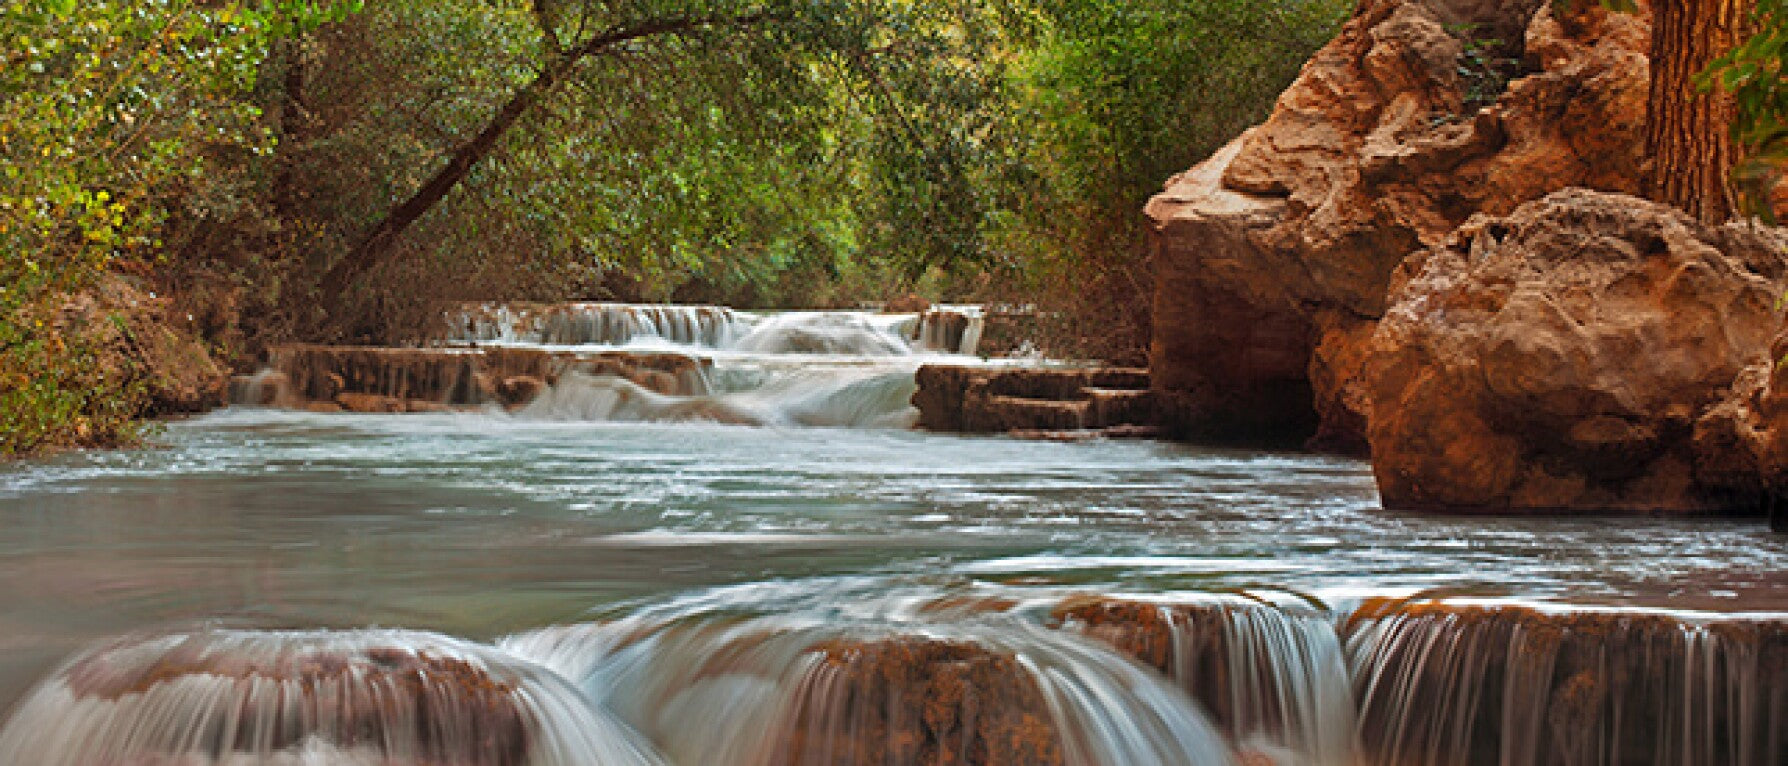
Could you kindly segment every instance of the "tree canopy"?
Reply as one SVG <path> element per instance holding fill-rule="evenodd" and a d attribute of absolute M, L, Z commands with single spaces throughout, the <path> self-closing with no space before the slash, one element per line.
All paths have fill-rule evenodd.
<path fill-rule="evenodd" d="M 1065 322 L 1088 316 L 1117 328 L 1086 354 L 1136 354 L 1148 327 L 1138 206 L 1166 179 L 1262 116 L 1308 54 L 1331 35 L 1352 4 L 1341 0 L 1136 0 L 437 0 L 368 4 L 347 0 L 157 0 L 118 2 L 4 1 L 0 18 L 0 405 L 17 423 L 0 452 L 56 441 L 101 441 L 126 431 L 134 380 L 71 363 L 94 335 L 67 302 L 107 275 L 129 277 L 201 327 L 223 356 L 244 359 L 280 339 L 395 341 L 425 337 L 445 301 L 503 299 L 682 300 L 752 306 L 847 305 L 916 290 L 939 296 L 1033 301 Z"/>

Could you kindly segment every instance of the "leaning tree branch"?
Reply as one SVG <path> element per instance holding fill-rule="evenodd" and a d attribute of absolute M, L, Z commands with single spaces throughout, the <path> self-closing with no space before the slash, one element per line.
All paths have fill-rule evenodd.
<path fill-rule="evenodd" d="M 359 277 L 390 258 L 402 234 L 460 184 L 479 162 L 488 157 L 515 123 L 549 95 L 583 60 L 601 55 L 627 43 L 651 37 L 689 35 L 714 28 L 752 26 L 778 17 L 765 11 L 746 15 L 718 17 L 683 17 L 656 19 L 619 26 L 590 38 L 575 47 L 556 54 L 539 73 L 510 96 L 479 133 L 453 151 L 446 164 L 409 197 L 389 210 L 359 241 L 356 246 L 325 273 L 319 284 L 322 296 L 339 295 L 353 285 Z"/>

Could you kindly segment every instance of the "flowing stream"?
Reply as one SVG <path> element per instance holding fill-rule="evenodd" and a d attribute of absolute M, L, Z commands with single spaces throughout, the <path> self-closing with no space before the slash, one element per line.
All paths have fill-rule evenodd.
<path fill-rule="evenodd" d="M 1756 764 L 1788 763 L 1788 541 L 1753 522 L 1717 519 L 1432 517 L 1382 511 L 1366 463 L 1134 441 L 1038 442 L 909 431 L 913 370 L 926 361 L 974 362 L 975 318 L 585 306 L 469 309 L 462 341 L 587 352 L 679 352 L 703 359 L 701 390 L 664 395 L 612 376 L 568 375 L 527 406 L 378 416 L 239 406 L 169 426 L 145 449 L 67 454 L 0 470 L 0 764 L 648 764 L 774 766 L 785 764 Z"/>

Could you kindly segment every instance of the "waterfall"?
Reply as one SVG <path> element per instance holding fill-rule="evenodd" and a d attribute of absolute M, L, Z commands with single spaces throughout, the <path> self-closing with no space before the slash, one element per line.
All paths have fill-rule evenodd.
<path fill-rule="evenodd" d="M 635 605 L 608 619 L 517 634 L 488 647 L 432 634 L 401 631 L 205 631 L 116 639 L 76 657 L 25 697 L 0 734 L 0 762 L 54 766 L 125 763 L 458 765 L 657 764 L 736 766 L 979 764 L 1336 766 L 1614 764 L 1775 766 L 1788 752 L 1788 617 L 1728 616 L 1469 602 L 1374 601 L 1341 616 L 1308 604 L 1229 596 L 1153 602 L 986 585 L 973 593 L 864 577 L 756 583 L 697 591 L 654 605 Z"/>
<path fill-rule="evenodd" d="M 674 763 L 752 766 L 831 764 L 1017 763 L 1134 766 L 1232 763 L 1229 747 L 1193 702 L 1172 685 L 1094 644 L 1012 617 L 952 625 L 841 624 L 776 617 L 743 620 L 711 616 L 660 623 L 639 620 L 551 629 L 506 639 L 501 646 L 581 680 L 585 692 L 652 739 Z"/>
<path fill-rule="evenodd" d="M 903 356 L 913 352 L 901 330 L 902 324 L 910 324 L 910 318 L 899 315 L 882 315 L 858 312 L 791 312 L 767 317 L 759 321 L 748 334 L 729 347 L 733 350 L 755 354 L 792 354 L 870 356 Z"/>
<path fill-rule="evenodd" d="M 315 632 L 214 631 L 120 640 L 76 658 L 26 698 L 0 736 L 0 762 L 38 766 L 94 766 L 102 764 L 254 764 L 408 766 L 443 764 L 518 766 L 642 765 L 663 763 L 634 732 L 585 703 L 571 686 L 548 671 L 492 650 L 445 637 L 403 631 Z"/>
<path fill-rule="evenodd" d="M 602 303 L 559 304 L 478 305 L 464 307 L 449 315 L 449 323 L 454 331 L 449 340 L 465 342 L 498 342 L 552 345 L 596 345 L 619 346 L 655 340 L 677 345 L 725 348 L 749 332 L 758 317 L 719 306 L 641 305 Z"/>
<path fill-rule="evenodd" d="M 973 352 L 981 330 L 977 307 L 940 307 L 923 314 L 886 314 L 862 311 L 797 311 L 756 315 L 721 307 L 576 303 L 463 306 L 449 317 L 455 345 L 427 348 L 385 348 L 294 345 L 271 348 L 269 369 L 234 380 L 230 401 L 241 406 L 377 413 L 429 413 L 455 409 L 499 412 L 534 420 L 711 422 L 760 426 L 909 428 L 917 419 L 909 400 L 916 389 L 914 373 L 930 354 Z"/>
<path fill-rule="evenodd" d="M 1209 710 L 1222 731 L 1248 749 L 1284 763 L 1344 765 L 1355 763 L 1354 722 L 1350 688 L 1344 654 L 1330 618 L 1307 607 L 1282 607 L 1237 600 L 1219 600 L 1188 604 L 1097 599 L 1068 602 L 1054 612 L 1065 626 L 1101 640 L 1168 676 Z"/>
<path fill-rule="evenodd" d="M 1788 760 L 1788 620 L 1710 619 L 1635 610 L 1549 609 L 1492 603 L 1387 601 L 1370 603 L 1350 620 L 1347 641 L 1360 708 L 1360 734 L 1376 763 L 1502 764 L 1623 764 L 1768 766 Z"/>
<path fill-rule="evenodd" d="M 985 326 L 985 314 L 979 306 L 936 306 L 917 317 L 915 338 L 920 347 L 934 352 L 972 356 L 977 352 Z"/>
<path fill-rule="evenodd" d="M 986 322 L 979 306 L 937 306 L 919 314 L 887 314 L 859 311 L 798 311 L 755 314 L 717 306 L 574 303 L 566 304 L 466 305 L 448 314 L 449 343 L 495 343 L 516 345 L 595 346 L 666 345 L 757 354 L 900 356 L 919 351 L 945 354 L 974 355 Z"/>

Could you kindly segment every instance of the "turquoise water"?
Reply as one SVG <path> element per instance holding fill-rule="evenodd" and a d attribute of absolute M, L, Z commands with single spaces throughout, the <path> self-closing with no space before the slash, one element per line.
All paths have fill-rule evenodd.
<path fill-rule="evenodd" d="M 1635 604 L 1724 612 L 1788 611 L 1788 541 L 1749 520 L 1440 518 L 1381 511 L 1367 465 L 1349 459 L 1215 450 L 1151 442 L 1047 443 L 872 429 L 749 428 L 703 424 L 548 422 L 492 413 L 375 416 L 232 409 L 169 426 L 148 449 L 71 454 L 0 468 L 0 706 L 8 707 L 65 657 L 103 637 L 210 622 L 247 627 L 397 627 L 438 631 L 480 641 L 539 627 L 628 614 L 677 601 L 738 598 L 753 614 L 837 608 L 895 590 L 944 596 L 993 588 L 1020 594 L 1270 592 L 1323 603 L 1414 591 L 1602 604 Z"/>

